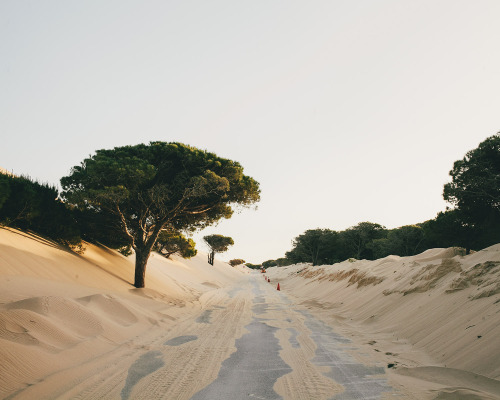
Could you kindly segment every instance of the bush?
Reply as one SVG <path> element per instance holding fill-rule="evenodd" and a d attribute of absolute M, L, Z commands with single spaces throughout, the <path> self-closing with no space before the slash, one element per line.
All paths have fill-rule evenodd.
<path fill-rule="evenodd" d="M 27 177 L 18 177 L 6 175 L 0 175 L 0 223 L 4 225 L 34 232 L 45 236 L 76 249 L 82 249 L 80 234 L 74 214 L 58 198 L 58 192 L 55 187 L 36 182 Z"/>

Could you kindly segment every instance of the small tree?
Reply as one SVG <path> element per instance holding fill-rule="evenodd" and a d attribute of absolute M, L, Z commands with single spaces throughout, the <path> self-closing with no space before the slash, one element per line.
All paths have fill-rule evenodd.
<path fill-rule="evenodd" d="M 210 249 L 208 257 L 208 263 L 212 265 L 214 264 L 214 259 L 215 253 L 219 253 L 224 252 L 228 250 L 229 246 L 234 245 L 233 238 L 215 234 L 213 235 L 204 236 L 203 239 Z"/>
<path fill-rule="evenodd" d="M 230 260 L 229 263 L 232 267 L 234 267 L 238 265 L 244 264 L 245 262 L 245 260 L 241 259 L 232 259 L 234 260 Z"/>
<path fill-rule="evenodd" d="M 159 253 L 167 258 L 174 254 L 177 254 L 184 258 L 189 258 L 194 257 L 197 253 L 195 246 L 195 242 L 190 238 L 186 238 L 182 233 L 178 232 L 166 231 L 162 231 L 159 236 L 157 241 L 155 244 L 154 249 Z"/>

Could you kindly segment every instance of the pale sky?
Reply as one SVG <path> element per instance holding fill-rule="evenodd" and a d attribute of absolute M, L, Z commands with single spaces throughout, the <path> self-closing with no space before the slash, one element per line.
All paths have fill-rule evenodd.
<path fill-rule="evenodd" d="M 261 183 L 262 197 L 257 210 L 248 209 L 194 237 L 200 250 L 206 250 L 200 236 L 217 233 L 232 237 L 236 244 L 219 259 L 241 258 L 254 263 L 281 257 L 291 248 L 291 240 L 308 229 L 323 228 L 342 230 L 363 221 L 377 222 L 389 228 L 430 220 L 446 207 L 441 191 L 454 161 L 500 130 L 500 0 L 337 0 L 126 1 L 48 1 L 0 0 L 0 167 L 53 184 L 96 150 L 159 140 L 182 142 L 240 162 L 248 174 Z"/>

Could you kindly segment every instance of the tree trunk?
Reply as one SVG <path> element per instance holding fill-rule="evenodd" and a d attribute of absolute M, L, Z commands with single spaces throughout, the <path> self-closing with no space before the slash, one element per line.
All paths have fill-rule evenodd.
<path fill-rule="evenodd" d="M 215 252 L 213 251 L 208 254 L 208 263 L 213 266 L 214 262 L 214 256 Z"/>
<path fill-rule="evenodd" d="M 145 250 L 136 250 L 135 259 L 135 279 L 134 286 L 137 288 L 145 288 L 145 275 L 147 262 L 149 258 L 150 254 L 150 250 L 144 249 Z"/>

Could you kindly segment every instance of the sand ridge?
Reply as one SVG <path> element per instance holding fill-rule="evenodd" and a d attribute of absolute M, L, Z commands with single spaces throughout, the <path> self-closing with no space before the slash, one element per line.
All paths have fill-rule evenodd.
<path fill-rule="evenodd" d="M 467 390 L 462 393 L 458 387 L 473 388 L 476 398 L 500 398 L 500 348 L 498 339 L 500 334 L 500 244 L 466 256 L 460 249 L 432 249 L 412 257 L 389 256 L 379 260 L 352 260 L 328 266 L 313 266 L 306 264 L 267 269 L 266 273 L 273 282 L 280 282 L 282 288 L 289 296 L 312 312 L 350 337 L 365 351 L 365 361 L 385 358 L 396 385 L 402 382 L 413 387 L 416 392 L 427 387 L 426 398 L 467 398 Z M 466 382 L 473 377 L 480 377 L 491 384 L 479 388 Z M 439 376 L 458 376 L 454 384 Z M 422 374 L 422 367 L 434 368 L 430 374 Z M 414 376 L 415 381 L 406 378 Z M 462 386 L 457 385 L 462 378 Z"/>

